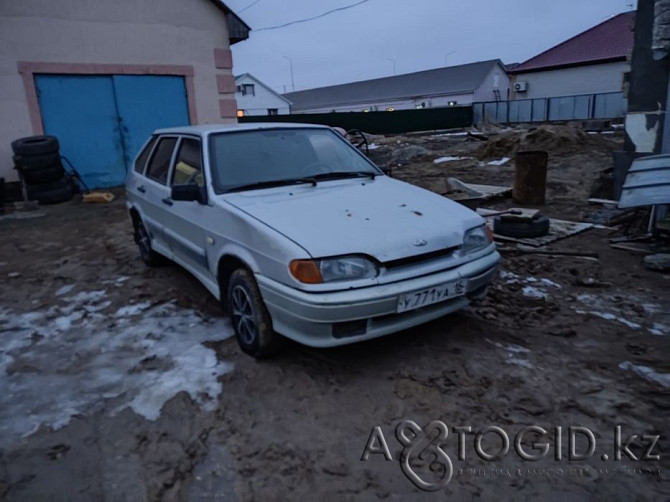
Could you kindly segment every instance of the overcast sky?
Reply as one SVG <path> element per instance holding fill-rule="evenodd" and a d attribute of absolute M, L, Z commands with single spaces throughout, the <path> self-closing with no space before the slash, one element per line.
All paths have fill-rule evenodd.
<path fill-rule="evenodd" d="M 636 5 L 638 0 L 313 0 L 225 0 L 227 5 L 252 27 L 250 38 L 232 46 L 235 74 L 250 73 L 279 92 L 291 91 L 291 61 L 296 91 L 305 89 L 393 75 L 394 64 L 396 75 L 440 67 L 454 65 L 499 58 L 505 63 L 521 62 L 584 30 Z M 317 16 L 330 10 L 348 6 L 363 1 L 360 5 L 330 14 L 322 18 L 277 29 L 263 29 Z"/>

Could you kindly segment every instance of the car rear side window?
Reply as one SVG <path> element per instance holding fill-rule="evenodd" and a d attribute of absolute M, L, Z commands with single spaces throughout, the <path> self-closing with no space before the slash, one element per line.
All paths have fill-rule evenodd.
<path fill-rule="evenodd" d="M 162 138 L 159 142 L 148 165 L 147 176 L 152 179 L 163 184 L 166 184 L 168 174 L 170 165 L 170 161 L 177 139 L 177 138 L 169 137 L 171 138 Z"/>
<path fill-rule="evenodd" d="M 156 136 L 153 136 L 138 156 L 135 162 L 134 171 L 143 174 L 145 170 L 146 164 L 149 156 L 156 142 L 157 138 Z"/>
<path fill-rule="evenodd" d="M 204 179 L 202 171 L 201 148 L 201 143 L 199 139 L 191 138 L 183 138 L 178 151 L 172 176 L 171 185 L 186 185 L 195 184 L 199 186 L 204 186 Z"/>

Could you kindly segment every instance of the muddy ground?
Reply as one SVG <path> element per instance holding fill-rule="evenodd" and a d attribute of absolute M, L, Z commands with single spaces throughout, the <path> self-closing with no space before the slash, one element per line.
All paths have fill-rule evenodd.
<path fill-rule="evenodd" d="M 519 499 L 665 499 L 669 497 L 670 371 L 670 275 L 645 270 L 640 255 L 610 248 L 607 240 L 621 229 L 592 229 L 542 249 L 598 254 L 598 258 L 549 256 L 521 253 L 505 244 L 501 273 L 486 298 L 462 312 L 383 339 L 330 350 L 315 350 L 291 343 L 273 360 L 257 361 L 242 354 L 216 301 L 192 276 L 174 264 L 152 269 L 143 265 L 134 246 L 121 192 L 110 205 L 86 205 L 77 201 L 45 208 L 25 219 L 3 218 L 0 226 L 0 499 L 155 500 L 294 500 Z M 489 131 L 488 143 L 457 134 L 375 138 L 371 155 L 378 163 L 392 163 L 394 176 L 440 192 L 448 175 L 476 183 L 512 185 L 513 164 L 489 165 L 490 161 L 512 156 L 519 139 L 549 150 L 548 202 L 542 211 L 551 216 L 579 220 L 594 209 L 585 200 L 609 182 L 602 172 L 611 166 L 611 151 L 620 147 L 621 135 L 588 135 L 563 131 L 528 139 L 527 132 Z M 443 448 L 454 466 L 451 481 L 434 493 L 421 491 L 404 475 L 398 460 L 403 447 L 395 436 L 396 425 L 408 418 L 423 427 L 435 420 L 472 429 L 464 438 L 464 459 L 459 459 L 458 435 L 452 428 Z M 515 454 L 514 434 L 530 424 L 546 428 L 549 453 L 532 463 Z M 476 432 L 497 425 L 510 437 L 509 453 L 487 462 L 475 453 Z M 589 458 L 568 460 L 569 426 L 592 430 L 597 445 Z M 360 460 L 374 426 L 380 427 L 393 461 L 378 453 Z M 639 438 L 620 461 L 615 460 L 614 427 Z M 411 452 L 410 465 L 422 479 L 440 480 L 439 465 L 432 472 Z M 502 444 L 495 432 L 483 434 L 482 450 L 495 454 Z M 656 435 L 662 436 L 649 455 L 660 459 L 643 460 L 644 446 Z M 577 433 L 576 453 L 589 450 L 584 434 Z M 534 454 L 529 442 L 538 438 L 531 433 L 521 445 Z M 513 205 L 509 199 L 490 204 L 499 208 Z M 555 427 L 562 427 L 562 438 L 556 441 Z M 442 157 L 469 157 L 434 163 Z"/>

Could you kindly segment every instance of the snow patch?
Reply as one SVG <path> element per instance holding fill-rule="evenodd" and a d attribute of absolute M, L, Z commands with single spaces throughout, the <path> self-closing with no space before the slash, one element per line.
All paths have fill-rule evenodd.
<path fill-rule="evenodd" d="M 446 157 L 441 157 L 434 160 L 433 163 L 436 164 L 453 161 L 465 160 L 470 159 L 470 157 L 452 156 L 444 156 Z"/>
<path fill-rule="evenodd" d="M 117 317 L 124 317 L 137 315 L 151 306 L 151 302 L 142 302 L 135 304 L 127 305 L 118 309 L 115 315 Z"/>
<path fill-rule="evenodd" d="M 75 286 L 74 284 L 69 284 L 71 285 L 67 285 L 63 286 L 56 291 L 56 296 L 62 296 L 66 294 L 70 293 Z"/>
<path fill-rule="evenodd" d="M 499 342 L 492 343 L 497 347 L 505 350 L 509 352 L 518 354 L 523 353 L 528 353 L 531 351 L 527 348 L 519 345 L 513 344 L 503 344 Z"/>
<path fill-rule="evenodd" d="M 490 339 L 486 339 L 487 342 L 492 344 L 498 348 L 505 350 L 507 353 L 506 363 L 527 368 L 530 369 L 535 367 L 529 360 L 523 358 L 523 355 L 530 353 L 529 348 L 514 344 L 505 344 L 498 342 L 494 342 Z"/>
<path fill-rule="evenodd" d="M 624 361 L 619 366 L 620 369 L 632 371 L 638 375 L 648 380 L 659 384 L 670 389 L 670 373 L 658 373 L 653 368 L 646 366 L 633 364 L 629 361 Z"/>
<path fill-rule="evenodd" d="M 70 297 L 66 297 L 65 299 L 72 304 L 76 304 L 95 303 L 99 301 L 106 296 L 106 290 L 98 290 L 96 291 L 83 291 L 74 296 Z"/>
<path fill-rule="evenodd" d="M 654 335 L 658 336 L 662 336 L 667 335 L 670 331 L 670 327 L 660 323 L 654 323 L 652 327 L 648 329 L 649 332 Z"/>
<path fill-rule="evenodd" d="M 516 283 L 520 281 L 521 280 L 521 276 L 512 272 L 504 270 L 500 270 L 499 273 L 499 277 L 504 280 L 507 284 Z"/>
<path fill-rule="evenodd" d="M 518 366 L 524 367 L 530 369 L 534 368 L 534 366 L 531 362 L 526 359 L 521 359 L 514 357 L 510 357 L 505 361 L 509 364 L 512 364 Z"/>
<path fill-rule="evenodd" d="M 540 281 L 541 282 L 545 285 L 547 285 L 558 289 L 562 289 L 562 286 L 559 284 L 554 282 L 549 279 L 545 278 L 541 278 Z"/>
<path fill-rule="evenodd" d="M 115 279 L 111 279 L 105 280 L 101 283 L 103 284 L 108 285 L 114 285 L 118 287 L 122 286 L 129 278 L 128 276 L 120 276 Z"/>
<path fill-rule="evenodd" d="M 157 419 L 165 402 L 181 391 L 186 391 L 203 409 L 212 410 L 222 389 L 219 377 L 232 370 L 232 364 L 218 360 L 215 352 L 202 343 L 223 341 L 234 333 L 227 318 L 205 318 L 195 311 L 179 308 L 171 303 L 146 308 L 144 304 L 128 305 L 125 312 L 134 314 L 120 317 L 87 312 L 86 307 L 106 304 L 104 291 L 87 291 L 71 297 L 69 303 L 43 311 L 20 313 L 0 308 L 0 407 L 0 449 L 22 436 L 31 434 L 41 426 L 57 429 L 66 426 L 73 416 L 106 411 L 113 414 L 128 407 L 149 420 Z M 151 364 L 158 359 L 164 364 Z"/>
<path fill-rule="evenodd" d="M 524 286 L 522 291 L 524 296 L 532 298 L 541 299 L 547 299 L 547 293 L 538 288 L 531 286 Z"/>
<path fill-rule="evenodd" d="M 642 326 L 634 322 L 628 320 L 622 317 L 617 316 L 614 314 L 607 312 L 594 311 L 594 310 L 587 311 L 580 309 L 575 309 L 575 312 L 579 314 L 591 314 L 606 320 L 616 321 L 621 323 L 633 329 L 638 329 Z"/>
<path fill-rule="evenodd" d="M 502 159 L 487 162 L 487 165 L 500 166 L 505 164 L 511 159 L 507 157 L 500 158 Z"/>

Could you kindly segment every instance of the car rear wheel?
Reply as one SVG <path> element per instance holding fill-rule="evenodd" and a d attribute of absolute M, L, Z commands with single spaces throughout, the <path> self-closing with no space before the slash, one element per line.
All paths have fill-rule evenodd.
<path fill-rule="evenodd" d="M 153 267 L 160 265 L 163 261 L 161 256 L 152 249 L 151 237 L 145 226 L 143 224 L 141 220 L 138 218 L 133 218 L 135 230 L 135 240 L 138 246 L 142 261 L 148 266 Z"/>
<path fill-rule="evenodd" d="M 256 358 L 268 357 L 278 352 L 281 342 L 281 337 L 273 331 L 271 319 L 252 274 L 248 270 L 239 268 L 231 274 L 228 284 L 228 303 L 231 319 L 238 343 L 244 352 Z"/>

